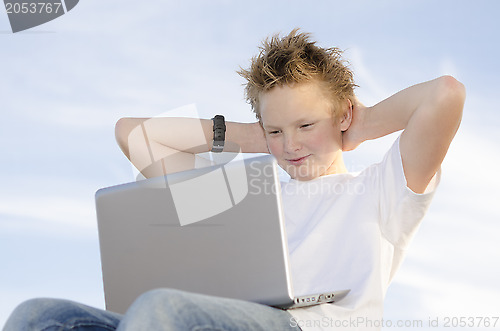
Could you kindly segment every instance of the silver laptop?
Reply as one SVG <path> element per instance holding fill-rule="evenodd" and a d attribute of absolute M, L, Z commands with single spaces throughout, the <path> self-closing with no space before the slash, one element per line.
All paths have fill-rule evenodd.
<path fill-rule="evenodd" d="M 277 165 L 274 157 L 267 155 L 249 159 L 235 159 L 226 164 L 197 169 L 101 189 L 96 194 L 96 203 L 106 308 L 123 314 L 132 302 L 142 293 L 155 288 L 171 288 L 210 295 L 241 299 L 282 308 L 291 308 L 341 300 L 350 290 L 334 291 L 295 297 L 291 277 Z"/>

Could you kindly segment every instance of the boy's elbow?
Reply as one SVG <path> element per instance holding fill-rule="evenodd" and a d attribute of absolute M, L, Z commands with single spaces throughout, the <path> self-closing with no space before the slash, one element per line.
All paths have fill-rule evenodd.
<path fill-rule="evenodd" d="M 439 92 L 448 99 L 451 99 L 457 103 L 461 104 L 463 107 L 464 101 L 465 103 L 466 91 L 465 87 L 462 83 L 452 76 L 448 75 L 440 77 Z"/>
<path fill-rule="evenodd" d="M 439 85 L 437 89 L 438 93 L 438 97 L 443 106 L 442 109 L 449 111 L 449 115 L 455 117 L 459 121 L 461 120 L 466 96 L 466 90 L 464 85 L 459 81 L 452 76 L 447 75 L 439 78 Z"/>
<path fill-rule="evenodd" d="M 115 127 L 115 137 L 117 141 L 120 139 L 123 134 L 124 129 L 126 126 L 126 124 L 127 118 L 121 118 L 116 122 Z"/>
<path fill-rule="evenodd" d="M 128 158 L 128 139 L 131 129 L 130 130 L 131 122 L 130 124 L 131 120 L 130 118 L 121 118 L 116 122 L 115 127 L 115 137 L 116 141 L 121 149 Z"/>

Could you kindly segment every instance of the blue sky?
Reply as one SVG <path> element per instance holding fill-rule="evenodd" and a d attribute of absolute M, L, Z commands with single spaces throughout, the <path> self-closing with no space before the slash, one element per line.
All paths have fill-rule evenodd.
<path fill-rule="evenodd" d="M 42 296 L 67 298 L 100 307 L 104 306 L 93 193 L 100 188 L 133 180 L 133 170 L 114 142 L 114 123 L 123 116 L 155 116 L 181 106 L 196 103 L 199 114 L 206 119 L 223 112 L 229 120 L 249 122 L 255 120 L 243 98 L 242 80 L 235 72 L 240 66 L 246 67 L 262 39 L 274 32 L 287 32 L 296 27 L 312 33 L 320 45 L 341 47 L 351 64 L 358 85 L 357 94 L 365 104 L 373 104 L 408 86 L 449 73 L 464 83 L 468 91 L 462 125 L 444 163 L 441 186 L 401 269 L 389 290 L 386 303 L 386 318 L 424 320 L 457 316 L 498 316 L 500 289 L 497 279 L 500 275 L 500 210 L 498 206 L 500 179 L 497 169 L 500 159 L 500 116 L 497 109 L 500 76 L 498 36 L 500 3 L 495 1 L 315 1 L 306 3 L 302 1 L 152 1 L 136 2 L 87 0 L 81 2 L 69 13 L 51 22 L 24 32 L 11 34 L 6 12 L 0 9 L 0 115 L 0 267 L 0 326 L 16 305 L 29 298 Z M 380 160 L 395 138 L 391 136 L 366 143 L 345 155 L 346 165 L 354 171 Z"/>

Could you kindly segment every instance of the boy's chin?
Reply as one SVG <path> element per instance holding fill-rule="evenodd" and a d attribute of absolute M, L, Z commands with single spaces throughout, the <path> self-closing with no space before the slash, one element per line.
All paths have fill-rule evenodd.
<path fill-rule="evenodd" d="M 300 181 L 306 181 L 314 179 L 320 177 L 320 176 L 319 172 L 316 172 L 312 170 L 304 171 L 297 171 L 297 169 L 285 169 L 285 171 L 289 174 L 292 179 Z"/>
<path fill-rule="evenodd" d="M 290 177 L 293 179 L 299 181 L 309 181 L 319 177 L 320 176 L 303 176 L 301 177 Z"/>

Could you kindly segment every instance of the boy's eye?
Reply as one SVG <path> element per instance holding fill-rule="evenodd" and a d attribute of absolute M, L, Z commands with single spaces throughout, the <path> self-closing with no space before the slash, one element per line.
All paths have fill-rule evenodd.
<path fill-rule="evenodd" d="M 305 128 L 313 126 L 313 123 L 309 123 L 301 125 L 301 128 Z"/>
<path fill-rule="evenodd" d="M 268 133 L 271 135 L 277 134 L 281 131 L 277 130 L 274 130 L 276 131 L 269 131 Z"/>

